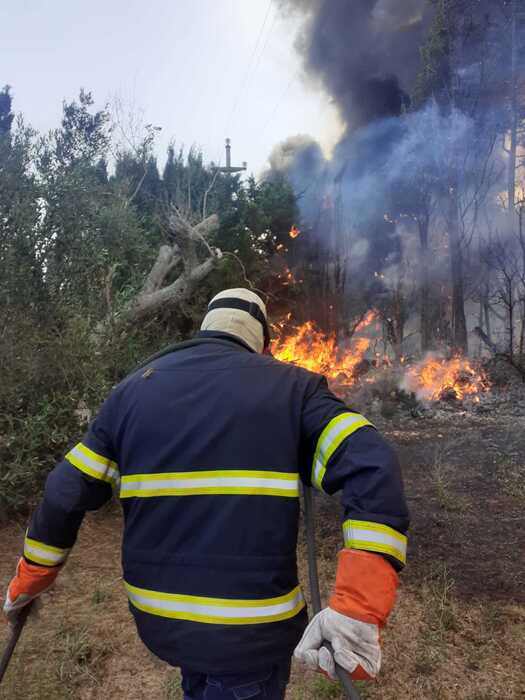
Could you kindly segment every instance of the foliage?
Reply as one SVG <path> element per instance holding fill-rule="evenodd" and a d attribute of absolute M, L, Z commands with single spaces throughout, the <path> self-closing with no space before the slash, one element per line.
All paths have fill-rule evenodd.
<path fill-rule="evenodd" d="M 12 102 L 12 98 L 10 94 L 10 86 L 5 86 L 0 92 L 0 138 L 7 136 L 10 132 L 14 116 L 11 110 Z"/>
<path fill-rule="evenodd" d="M 2 356 L 0 408 L 0 514 L 23 509 L 39 490 L 47 472 L 85 428 L 77 411 L 82 405 L 95 412 L 111 388 L 141 360 L 167 344 L 194 333 L 209 298 L 225 285 L 248 286 L 275 291 L 275 268 L 270 264 L 295 217 L 295 200 L 288 182 L 246 182 L 218 173 L 195 148 L 186 153 L 170 146 L 162 176 L 152 150 L 157 127 L 146 126 L 139 145 L 115 144 L 109 111 L 95 110 L 91 93 L 82 90 L 77 100 L 64 104 L 61 126 L 41 136 L 12 115 L 9 87 L 0 93 L 0 352 Z M 206 215 L 218 213 L 222 225 L 210 244 L 224 251 L 223 263 L 199 288 L 193 298 L 182 307 L 162 309 L 136 326 L 121 328 L 106 323 L 103 336 L 94 332 L 102 322 L 117 315 L 138 294 L 162 244 L 170 242 L 165 213 L 168 205 L 176 205 L 192 223 Z"/>
<path fill-rule="evenodd" d="M 421 66 L 412 97 L 412 108 L 420 108 L 428 99 L 442 94 L 444 89 L 449 86 L 452 78 L 452 72 L 450 60 L 451 46 L 452 41 L 449 29 L 449 14 L 451 10 L 451 0 L 437 0 L 435 16 L 425 44 L 420 48 L 421 58 Z"/>

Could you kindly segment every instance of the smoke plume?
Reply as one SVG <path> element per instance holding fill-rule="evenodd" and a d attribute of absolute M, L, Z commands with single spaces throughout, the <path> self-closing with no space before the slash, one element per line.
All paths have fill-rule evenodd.
<path fill-rule="evenodd" d="M 326 92 L 334 98 L 344 123 L 352 130 L 380 118 L 399 114 L 409 102 L 408 91 L 415 77 L 419 60 L 419 48 L 430 19 L 429 4 L 424 0 L 280 0 L 283 10 L 299 12 L 304 15 L 304 23 L 295 44 L 303 57 L 306 72 L 320 81 Z"/>
<path fill-rule="evenodd" d="M 509 72 L 508 23 L 496 0 L 483 0 L 457 8 L 456 15 L 445 14 L 428 0 L 279 0 L 282 11 L 300 19 L 295 45 L 308 76 L 336 106 L 345 129 L 329 160 L 325 158 L 319 145 L 308 136 L 293 137 L 275 147 L 270 159 L 271 171 L 283 172 L 290 178 L 298 198 L 302 229 L 306 234 L 298 243 L 310 267 L 314 264 L 325 294 L 319 305 L 325 306 L 335 299 L 343 317 L 352 299 L 363 298 L 368 306 L 383 307 L 387 324 L 395 314 L 401 325 L 423 297 L 416 294 L 418 284 L 428 299 L 432 289 L 440 289 L 436 302 L 435 337 L 451 338 L 444 306 L 454 297 L 456 306 L 449 317 L 459 319 L 457 298 L 464 299 L 462 272 L 458 272 L 458 244 L 478 248 L 478 262 L 469 261 L 469 275 L 481 277 L 486 263 L 479 258 L 502 214 L 494 203 L 502 187 L 507 157 L 500 139 L 508 119 L 508 86 L 501 77 Z M 434 42 L 447 37 L 432 63 L 445 90 L 424 81 L 414 90 L 422 66 L 420 50 L 426 44 L 431 26 Z M 425 104 L 415 109 L 408 96 L 415 92 L 420 100 L 432 93 Z M 458 291 L 455 297 L 447 291 L 452 283 Z M 481 220 L 481 204 L 487 221 Z"/>
<path fill-rule="evenodd" d="M 307 75 L 317 82 L 336 105 L 345 128 L 342 138 L 329 162 L 325 160 L 317 143 L 309 137 L 293 137 L 276 147 L 270 158 L 271 169 L 287 173 L 298 196 L 303 225 L 322 233 L 323 245 L 333 247 L 342 232 L 326 230 L 347 221 L 345 210 L 351 211 L 352 225 L 357 231 L 347 247 L 352 247 L 361 236 L 367 240 L 368 262 L 360 271 L 367 274 L 395 261 L 399 251 L 393 228 L 384 218 L 391 187 L 390 168 L 406 132 L 398 117 L 409 107 L 409 94 L 419 65 L 419 47 L 431 18 L 427 0 L 280 0 L 282 11 L 301 17 L 301 23 L 295 46 L 302 56 Z M 327 204 L 337 202 L 340 211 L 327 223 Z"/>
<path fill-rule="evenodd" d="M 360 237 L 367 240 L 368 259 L 359 274 L 368 275 L 395 263 L 400 254 L 399 215 L 404 212 L 414 216 L 421 179 L 446 173 L 456 147 L 470 138 L 477 139 L 476 146 L 482 153 L 483 130 L 459 109 L 451 107 L 445 110 L 431 102 L 418 111 L 409 111 L 409 96 L 420 68 L 420 48 L 424 44 L 433 16 L 433 6 L 426 0 L 280 0 L 282 11 L 302 18 L 295 46 L 302 56 L 307 74 L 319 83 L 338 108 L 346 129 L 330 160 L 325 160 L 317 143 L 308 136 L 294 137 L 276 147 L 270 158 L 271 169 L 287 173 L 298 195 L 303 227 L 322 232 L 322 244 L 333 246 L 342 237 L 353 238 L 342 247 L 348 250 Z M 477 43 L 473 37 L 473 57 L 463 48 L 462 65 L 457 67 L 464 79 L 477 83 L 480 61 L 475 56 Z M 468 184 L 470 167 L 474 180 L 481 165 L 473 159 L 464 166 L 463 179 Z M 326 200 L 331 201 L 336 211 L 331 218 L 332 235 L 326 235 Z M 341 254 L 341 247 L 334 252 Z"/>

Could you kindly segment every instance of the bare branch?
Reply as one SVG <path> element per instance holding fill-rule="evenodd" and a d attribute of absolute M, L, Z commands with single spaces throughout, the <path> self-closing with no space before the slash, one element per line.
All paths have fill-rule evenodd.
<path fill-rule="evenodd" d="M 109 327 L 130 325 L 155 313 L 160 307 L 181 305 L 191 296 L 197 284 L 205 278 L 216 266 L 222 257 L 221 251 L 211 247 L 206 239 L 216 230 L 219 224 L 217 215 L 213 215 L 193 227 L 183 214 L 174 207 L 169 207 L 167 227 L 173 243 L 160 246 L 156 259 L 145 279 L 140 291 L 120 312 L 115 314 L 108 310 L 108 317 L 96 329 L 95 336 L 100 337 Z M 182 262 L 181 273 L 171 284 L 166 284 L 169 274 Z"/>
<path fill-rule="evenodd" d="M 147 276 L 139 296 L 145 296 L 154 292 L 161 288 L 167 276 L 176 266 L 181 260 L 177 246 L 162 245 L 159 250 L 157 258 L 152 268 Z"/>

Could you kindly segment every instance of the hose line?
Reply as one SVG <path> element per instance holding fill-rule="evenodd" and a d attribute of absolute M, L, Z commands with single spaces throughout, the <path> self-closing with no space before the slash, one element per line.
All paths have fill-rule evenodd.
<path fill-rule="evenodd" d="M 315 535 L 315 522 L 313 498 L 311 487 L 303 486 L 304 514 L 306 530 L 306 535 L 308 559 L 308 566 L 311 601 L 314 614 L 320 612 L 322 608 L 317 565 Z M 335 662 L 335 669 L 338 679 L 343 687 L 346 697 L 352 700 L 361 700 L 359 694 L 352 681 L 348 672 Z M 333 655 L 333 648 L 329 642 L 324 642 L 323 646 Z"/>
<path fill-rule="evenodd" d="M 33 605 L 33 601 L 31 601 L 21 609 L 14 624 L 11 628 L 10 636 L 0 659 L 0 683 L 1 683 L 7 670 L 9 664 L 12 657 Z"/>

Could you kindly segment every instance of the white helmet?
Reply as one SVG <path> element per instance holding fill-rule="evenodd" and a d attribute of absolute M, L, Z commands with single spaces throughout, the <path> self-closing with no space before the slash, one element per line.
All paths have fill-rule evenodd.
<path fill-rule="evenodd" d="M 270 341 L 266 308 L 264 303 L 258 295 L 249 290 L 241 288 L 223 290 L 211 300 L 208 306 L 208 311 L 203 320 L 201 327 L 201 331 L 212 331 L 228 333 L 239 338 L 256 352 L 261 353 L 268 346 Z"/>

